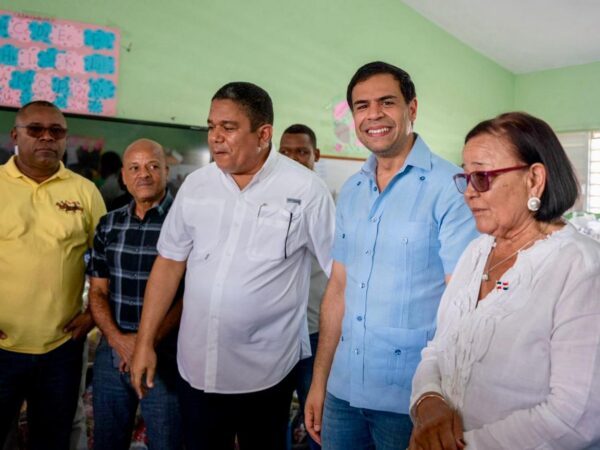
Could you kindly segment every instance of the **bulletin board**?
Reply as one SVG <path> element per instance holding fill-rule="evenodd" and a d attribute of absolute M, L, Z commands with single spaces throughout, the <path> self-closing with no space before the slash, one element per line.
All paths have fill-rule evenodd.
<path fill-rule="evenodd" d="M 63 111 L 75 113 L 108 116 L 116 116 L 119 50 L 120 46 L 120 33 L 117 29 L 77 22 L 36 17 L 0 9 L 0 105 L 17 107 L 34 100 L 45 100 L 53 102 Z"/>

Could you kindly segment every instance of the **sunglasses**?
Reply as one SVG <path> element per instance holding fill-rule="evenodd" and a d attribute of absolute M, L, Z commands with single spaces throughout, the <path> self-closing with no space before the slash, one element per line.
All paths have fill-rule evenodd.
<path fill-rule="evenodd" d="M 524 169 L 530 167 L 527 165 L 511 167 L 487 171 L 474 171 L 470 173 L 460 173 L 453 176 L 454 181 L 457 188 L 460 193 L 464 193 L 466 190 L 469 183 L 471 183 L 472 187 L 478 192 L 485 192 L 489 190 L 492 179 L 496 176 L 507 172 Z"/>
<path fill-rule="evenodd" d="M 39 138 L 45 134 L 46 130 L 53 139 L 58 140 L 65 138 L 67 133 L 67 129 L 57 125 L 53 125 L 48 127 L 41 126 L 43 125 L 29 124 L 31 125 L 15 125 L 15 128 L 25 128 L 27 135 L 34 138 Z"/>

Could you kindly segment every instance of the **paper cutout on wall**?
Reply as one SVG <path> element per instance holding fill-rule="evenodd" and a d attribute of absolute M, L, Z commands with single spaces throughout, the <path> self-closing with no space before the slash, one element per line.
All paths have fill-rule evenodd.
<path fill-rule="evenodd" d="M 47 100 L 53 102 L 64 111 L 83 114 L 92 114 L 110 116 L 116 115 L 117 88 L 120 33 L 116 29 L 71 21 L 48 19 L 30 16 L 10 11 L 0 10 L 0 105 L 18 107 L 33 100 Z"/>
<path fill-rule="evenodd" d="M 369 155 L 369 151 L 362 144 L 357 138 L 351 111 L 345 99 L 336 96 L 332 102 L 332 114 L 333 128 L 335 135 L 335 146 L 333 152 L 325 152 L 327 156 L 335 156 L 340 157 L 365 159 Z"/>

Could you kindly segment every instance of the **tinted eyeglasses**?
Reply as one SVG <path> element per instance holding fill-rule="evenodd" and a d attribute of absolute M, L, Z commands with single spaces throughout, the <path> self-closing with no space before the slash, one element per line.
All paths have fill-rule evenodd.
<path fill-rule="evenodd" d="M 34 138 L 40 138 L 45 134 L 46 130 L 53 139 L 58 140 L 65 138 L 67 133 L 67 129 L 62 127 L 58 125 L 54 125 L 47 127 L 41 125 L 35 124 L 31 124 L 27 125 L 15 125 L 15 128 L 25 128 L 27 135 Z"/>
<path fill-rule="evenodd" d="M 460 173 L 453 176 L 457 188 L 460 193 L 464 193 L 466 190 L 469 182 L 477 192 L 485 192 L 489 190 L 492 179 L 500 174 L 512 171 L 528 168 L 528 165 L 520 165 L 522 166 L 517 166 L 493 170 L 487 171 L 474 171 L 470 173 Z"/>

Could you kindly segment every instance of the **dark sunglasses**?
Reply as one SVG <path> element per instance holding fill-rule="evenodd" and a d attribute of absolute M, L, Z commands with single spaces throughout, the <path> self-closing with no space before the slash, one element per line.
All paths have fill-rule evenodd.
<path fill-rule="evenodd" d="M 521 165 L 512 167 L 486 171 L 474 171 L 470 173 L 460 173 L 453 176 L 454 181 L 457 188 L 460 193 L 464 193 L 466 190 L 469 182 L 477 192 L 485 192 L 489 190 L 492 179 L 496 176 L 503 173 L 528 168 L 528 165 Z"/>
<path fill-rule="evenodd" d="M 25 128 L 27 135 L 34 138 L 39 138 L 45 134 L 46 130 L 53 139 L 58 140 L 65 138 L 67 133 L 67 129 L 57 125 L 53 125 L 49 127 L 45 127 L 41 125 L 32 124 L 28 125 L 15 125 L 15 128 Z"/>

